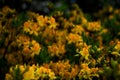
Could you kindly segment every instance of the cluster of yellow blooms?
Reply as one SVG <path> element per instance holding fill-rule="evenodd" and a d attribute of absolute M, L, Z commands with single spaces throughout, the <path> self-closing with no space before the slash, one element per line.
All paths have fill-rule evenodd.
<path fill-rule="evenodd" d="M 96 21 L 97 22 L 88 22 L 87 30 L 88 29 L 90 31 L 100 31 L 101 30 L 101 26 L 100 22 Z"/>
<path fill-rule="evenodd" d="M 24 56 L 29 57 L 34 57 L 34 55 L 38 55 L 40 53 L 41 47 L 39 43 L 37 42 L 35 41 L 37 40 L 31 40 L 30 42 L 30 38 L 27 36 L 23 35 L 19 35 L 18 37 L 17 35 L 17 43 L 20 45 L 18 46 L 23 48 L 22 52 Z"/>
<path fill-rule="evenodd" d="M 9 31 L 9 29 L 6 27 L 2 25 L 2 22 L 0 21 L 0 33 L 3 34 L 3 32 L 7 32 L 8 29 L 9 37 L 8 39 L 7 38 L 5 40 L 6 43 L 11 43 L 7 45 L 9 50 L 6 51 L 6 53 L 5 53 L 5 50 L 3 51 L 0 49 L 1 54 L 4 54 L 8 62 L 11 63 L 11 64 L 14 63 L 13 61 L 17 62 L 14 65 L 16 65 L 14 68 L 13 66 L 10 67 L 10 70 L 9 73 L 6 73 L 5 80 L 14 80 L 16 78 L 16 72 L 18 70 L 20 80 L 44 80 L 44 79 L 57 80 L 57 79 L 60 79 L 60 80 L 75 80 L 75 79 L 80 79 L 83 80 L 84 79 L 92 80 L 93 77 L 96 77 L 99 78 L 99 73 L 102 69 L 101 69 L 101 66 L 98 65 L 101 65 L 100 62 L 103 60 L 105 62 L 106 61 L 107 62 L 107 60 L 103 60 L 106 54 L 107 54 L 107 50 L 104 50 L 104 48 L 106 48 L 106 45 L 103 43 L 105 40 L 103 40 L 102 36 L 108 32 L 108 29 L 105 28 L 103 28 L 102 23 L 99 21 L 92 21 L 90 23 L 87 19 L 83 14 L 79 7 L 75 5 L 73 7 L 74 7 L 73 10 L 71 10 L 69 18 L 66 18 L 60 15 L 59 16 L 44 16 L 36 13 L 30 12 L 27 13 L 30 17 L 29 20 L 25 21 L 20 28 L 15 28 L 20 30 L 20 33 L 18 32 L 18 34 L 17 33 L 12 33 L 12 31 Z M 111 51 L 111 54 L 115 55 L 120 56 L 120 40 L 112 41 L 109 44 L 112 44 L 112 46 L 114 46 L 113 51 Z M 46 57 L 48 58 L 50 57 L 49 61 L 47 61 L 44 63 L 44 58 L 46 59 Z M 5 8 L 7 11 L 10 11 L 11 13 L 14 13 L 14 11 L 11 11 L 11 9 L 7 9 Z M 98 42 L 99 43 L 99 45 L 93 45 L 93 43 Z M 27 65 L 20 65 L 20 64 L 24 64 L 24 61 L 26 62 Z M 14 38 L 13 39 L 16 39 L 14 41 L 11 41 L 14 34 Z M 45 54 L 48 53 L 47 56 L 40 56 Z M 6 14 L 7 12 L 3 10 L 3 13 L 2 14 L 5 13 Z M 40 62 L 43 60 L 43 63 L 39 63 Z M 44 47 L 45 47 L 46 51 L 44 51 Z M 12 51 L 12 48 L 15 49 L 15 51 L 14 50 Z M 0 42 L 2 38 L 0 37 Z M 37 58 L 41 60 L 34 59 Z M 38 61 L 38 63 L 34 61 Z M 115 12 L 118 13 L 118 11 Z M 91 42 L 88 42 L 88 41 L 91 41 Z M 14 48 L 14 47 L 17 47 L 17 48 Z M 18 58 L 16 57 L 18 55 Z M 43 57 L 43 59 L 40 58 Z M 1 26 L 3 26 L 2 28 Z M 12 34 L 11 36 L 10 34 Z M 92 43 L 92 41 L 94 42 Z M 71 47 L 71 45 L 73 46 Z M 99 56 L 99 54 L 101 55 Z M 98 58 L 98 56 L 100 57 Z M 54 59 L 56 59 L 55 61 Z M 75 61 L 74 59 L 76 59 Z M 36 64 L 38 64 L 37 66 Z M 5 47 L 6 48 L 6 46 Z M 109 60 L 109 58 L 108 59 Z"/>
<path fill-rule="evenodd" d="M 81 65 L 81 69 L 78 75 L 79 75 L 80 78 L 84 77 L 82 78 L 91 80 L 90 77 L 93 76 L 99 77 L 98 73 L 97 75 L 99 69 L 97 68 L 89 68 L 88 64 L 86 63 L 82 63 Z"/>
<path fill-rule="evenodd" d="M 15 70 L 19 69 L 20 70 L 20 74 L 19 72 L 20 75 L 16 75 L 17 76 L 23 75 L 22 76 L 22 80 L 35 80 L 44 79 L 48 77 L 49 80 L 52 80 L 56 78 L 54 73 L 55 72 L 51 71 L 52 70 L 48 68 L 43 66 L 34 65 L 30 66 L 22 65 L 16 65 L 15 67 L 11 67 L 10 70 L 10 74 L 6 74 L 6 76 L 5 80 L 13 80 L 13 78 L 15 75 L 16 73 L 14 73 L 14 69 Z"/>
<path fill-rule="evenodd" d="M 63 44 L 58 43 L 54 43 L 50 46 L 48 46 L 48 50 L 51 56 L 54 56 L 55 55 L 59 57 L 59 56 L 64 54 L 66 52 L 65 47 L 65 45 Z"/>
<path fill-rule="evenodd" d="M 114 51 L 111 53 L 114 55 L 120 56 L 119 51 L 120 53 L 120 41 L 118 40 L 116 40 L 116 43 L 114 47 Z"/>
<path fill-rule="evenodd" d="M 13 80 L 13 78 L 15 75 L 16 74 L 15 71 L 15 70 L 19 69 L 20 70 L 19 75 L 20 76 L 21 75 L 23 76 L 21 76 L 22 80 L 31 80 L 35 79 L 33 80 L 45 79 L 54 80 L 60 77 L 60 79 L 66 79 L 64 80 L 69 79 L 67 80 L 76 79 L 74 78 L 78 75 L 79 78 L 82 79 L 82 77 L 86 79 L 91 79 L 89 78 L 94 76 L 99 77 L 98 73 L 99 69 L 100 68 L 95 67 L 97 68 L 89 68 L 88 64 L 86 63 L 81 63 L 81 65 L 70 65 L 69 60 L 65 60 L 67 61 L 60 61 L 56 62 L 56 63 L 51 61 L 49 64 L 43 64 L 43 66 L 34 65 L 34 63 L 32 66 L 20 65 L 16 65 L 15 67 L 11 67 L 10 69 L 10 73 L 7 73 L 5 79 L 6 80 Z M 18 75 L 17 75 L 15 76 L 19 76 Z"/>
<path fill-rule="evenodd" d="M 39 32 L 40 32 L 44 29 L 46 28 L 50 28 L 55 29 L 57 25 L 57 24 L 54 18 L 52 17 L 45 16 L 45 17 L 42 15 L 39 15 L 35 16 L 35 17 L 37 21 L 37 22 L 32 21 L 34 20 L 29 20 L 24 23 L 23 31 L 27 32 L 32 35 L 32 34 L 36 36 L 38 36 Z"/>

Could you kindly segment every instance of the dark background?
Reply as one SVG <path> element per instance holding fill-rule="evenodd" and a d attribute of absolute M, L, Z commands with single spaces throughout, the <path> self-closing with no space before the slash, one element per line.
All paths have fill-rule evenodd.
<path fill-rule="evenodd" d="M 0 8 L 1 8 L 6 5 L 12 7 L 10 8 L 14 8 L 18 11 L 27 11 L 25 10 L 39 11 L 37 12 L 41 11 L 45 12 L 45 11 L 49 13 L 49 9 L 46 8 L 48 2 L 51 2 L 55 5 L 59 5 L 59 3 L 63 5 L 66 5 L 71 6 L 71 4 L 76 3 L 80 6 L 79 7 L 84 11 L 82 12 L 87 12 L 91 13 L 95 12 L 104 7 L 108 5 L 111 5 L 115 7 L 116 8 L 120 8 L 120 0 L 0 0 Z"/>

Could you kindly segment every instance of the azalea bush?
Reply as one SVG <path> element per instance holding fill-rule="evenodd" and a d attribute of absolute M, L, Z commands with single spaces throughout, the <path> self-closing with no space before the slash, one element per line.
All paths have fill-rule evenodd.
<path fill-rule="evenodd" d="M 45 15 L 37 13 L 30 11 L 18 13 L 15 9 L 12 9 L 6 6 L 0 10 L 0 72 L 0 76 L 6 80 L 39 80 L 43 79 L 44 80 L 48 79 L 53 80 L 74 80 L 78 79 L 83 80 L 109 80 L 113 79 L 115 80 L 119 80 L 120 76 L 120 21 L 119 23 L 120 17 L 120 10 L 115 8 L 111 6 L 108 6 L 92 15 L 97 19 L 95 19 L 90 15 L 83 13 L 81 9 L 79 8 L 77 4 L 73 4 L 71 8 L 68 12 L 57 10 L 53 12 L 49 15 Z"/>

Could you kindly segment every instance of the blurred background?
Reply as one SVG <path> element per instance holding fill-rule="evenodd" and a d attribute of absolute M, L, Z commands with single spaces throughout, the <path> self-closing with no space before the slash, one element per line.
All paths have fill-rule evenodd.
<path fill-rule="evenodd" d="M 70 10 L 69 9 L 71 5 L 72 4 L 77 3 L 79 6 L 83 11 L 83 12 L 87 13 L 85 12 L 90 13 L 97 12 L 98 10 L 108 5 L 111 5 L 115 7 L 116 8 L 120 8 L 120 0 L 0 0 L 0 8 L 2 8 L 4 6 L 8 6 L 12 8 L 14 8 L 18 11 L 27 11 L 29 10 L 41 13 L 49 14 L 50 12 L 57 9 L 58 10 L 64 10 L 62 11 L 66 10 Z"/>

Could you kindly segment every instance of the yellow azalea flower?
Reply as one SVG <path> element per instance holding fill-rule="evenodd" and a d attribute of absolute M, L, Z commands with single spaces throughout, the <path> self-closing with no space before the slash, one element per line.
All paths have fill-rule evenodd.
<path fill-rule="evenodd" d="M 26 71 L 23 75 L 23 80 L 37 80 L 35 77 L 34 72 L 35 74 L 35 69 L 36 69 L 35 65 L 31 65 L 33 66 L 29 66 L 28 71 Z"/>
<path fill-rule="evenodd" d="M 38 25 L 36 24 L 38 23 L 32 23 L 34 24 L 30 27 L 31 29 L 30 34 L 34 34 L 34 35 L 38 36 L 38 33 L 40 29 Z"/>
<path fill-rule="evenodd" d="M 90 70 L 90 69 L 87 63 L 82 63 L 81 66 L 81 68 L 89 72 Z"/>
<path fill-rule="evenodd" d="M 25 45 L 23 46 L 27 46 L 29 43 L 30 45 L 30 38 L 27 36 L 23 35 L 19 35 L 17 36 L 17 40 L 18 46 Z"/>
<path fill-rule="evenodd" d="M 76 68 L 72 68 L 70 75 L 70 79 L 75 78 L 76 74 L 77 76 L 78 70 Z"/>
<path fill-rule="evenodd" d="M 55 56 L 54 55 L 58 56 L 62 55 L 66 52 L 65 47 L 65 45 L 58 43 L 56 43 L 58 44 L 54 43 L 50 46 L 48 46 L 48 50 L 51 56 Z"/>
<path fill-rule="evenodd" d="M 49 25 L 49 27 L 55 29 L 57 25 L 57 22 L 56 24 L 55 18 L 51 17 L 50 17 L 48 21 Z"/>
<path fill-rule="evenodd" d="M 82 56 L 84 58 L 87 60 L 90 59 L 88 58 L 90 54 L 89 55 L 89 50 L 90 46 L 84 46 L 80 52 L 79 52 Z"/>
<path fill-rule="evenodd" d="M 91 68 L 90 70 L 92 74 L 96 74 L 97 73 L 99 69 L 97 68 Z"/>
<path fill-rule="evenodd" d="M 115 9 L 114 12 L 114 14 L 119 14 L 120 13 L 120 9 Z"/>
<path fill-rule="evenodd" d="M 53 40 L 56 33 L 55 29 L 46 28 L 43 32 L 42 35 L 43 37 L 49 39 L 49 40 Z"/>
<path fill-rule="evenodd" d="M 117 41 L 117 43 L 114 48 L 115 50 L 119 52 L 120 50 L 120 41 Z"/>
<path fill-rule="evenodd" d="M 87 30 L 88 29 L 90 31 L 100 31 L 101 29 L 101 25 L 99 21 L 95 21 L 93 22 L 88 22 Z"/>
<path fill-rule="evenodd" d="M 23 47 L 23 55 L 26 56 L 30 55 L 32 51 L 28 48 L 30 47 Z"/>
<path fill-rule="evenodd" d="M 114 11 L 112 10 L 114 10 L 112 6 L 108 6 L 108 10 L 110 13 Z"/>
<path fill-rule="evenodd" d="M 44 78 L 49 77 L 50 80 L 52 80 L 56 78 L 55 75 L 55 73 L 51 71 L 51 69 L 43 67 L 43 66 L 39 67 L 38 66 L 37 73 L 39 76 L 39 78 Z"/>
<path fill-rule="evenodd" d="M 79 75 L 79 77 L 83 76 L 84 78 L 88 78 L 89 74 L 90 76 L 90 72 L 91 72 L 89 67 L 87 63 L 82 63 L 81 65 L 81 69 L 78 75 Z"/>
<path fill-rule="evenodd" d="M 26 69 L 24 65 L 19 65 L 19 66 L 21 73 L 22 74 Z"/>
<path fill-rule="evenodd" d="M 86 48 L 83 48 L 81 52 L 80 50 L 81 55 L 87 60 L 88 60 L 89 52 Z"/>
<path fill-rule="evenodd" d="M 63 19 L 63 23 L 60 23 L 63 25 L 64 29 L 68 29 L 69 27 L 73 27 L 74 26 L 73 22 L 66 20 L 68 19 Z"/>
<path fill-rule="evenodd" d="M 31 51 L 32 49 L 32 56 L 36 55 L 34 54 L 38 55 L 41 49 L 41 47 L 39 43 L 38 43 L 34 40 L 33 39 L 31 43 L 32 43 Z"/>
<path fill-rule="evenodd" d="M 50 79 L 51 80 L 56 79 L 55 73 L 54 72 L 50 72 L 48 75 Z"/>
<path fill-rule="evenodd" d="M 11 75 L 7 73 L 5 76 L 5 80 L 13 80 L 13 79 L 12 75 Z"/>
<path fill-rule="evenodd" d="M 62 43 L 66 43 L 66 41 L 67 31 L 65 30 L 57 30 L 55 36 L 55 40 L 58 42 Z"/>
<path fill-rule="evenodd" d="M 80 36 L 77 34 L 70 33 L 66 38 L 68 40 L 68 44 L 75 43 L 82 41 L 83 41 L 81 36 Z"/>
<path fill-rule="evenodd" d="M 82 16 L 81 18 L 82 20 L 82 25 L 86 25 L 87 23 L 88 22 L 86 18 Z"/>
<path fill-rule="evenodd" d="M 80 25 L 76 25 L 72 30 L 72 32 L 78 34 L 82 34 L 83 31 L 84 33 L 84 28 Z"/>
<path fill-rule="evenodd" d="M 53 44 L 52 46 L 48 46 L 48 50 L 51 56 L 58 55 L 59 54 L 59 50 L 57 46 L 58 45 Z"/>
<path fill-rule="evenodd" d="M 43 16 L 44 15 L 40 15 L 36 17 L 37 21 L 39 25 L 40 26 L 44 26 L 45 24 L 45 20 Z"/>
<path fill-rule="evenodd" d="M 31 30 L 30 31 L 31 23 L 29 20 L 25 22 L 24 25 L 23 30 L 26 32 L 30 32 Z"/>

